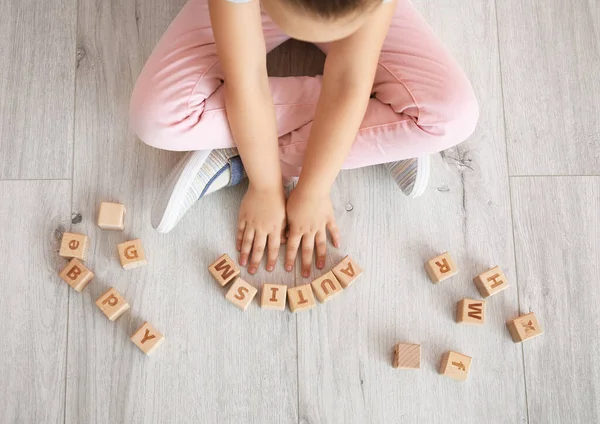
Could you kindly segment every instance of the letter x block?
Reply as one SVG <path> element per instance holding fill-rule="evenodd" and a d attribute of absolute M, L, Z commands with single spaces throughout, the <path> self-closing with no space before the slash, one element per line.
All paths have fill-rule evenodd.
<path fill-rule="evenodd" d="M 126 210 L 124 205 L 118 203 L 102 202 L 99 211 L 97 224 L 102 229 L 123 231 L 125 224 L 125 220 Z"/>
<path fill-rule="evenodd" d="M 425 269 L 428 275 L 433 283 L 438 283 L 443 281 L 451 277 L 457 273 L 458 269 L 447 251 L 441 255 L 430 260 L 425 264 Z"/>
<path fill-rule="evenodd" d="M 477 276 L 473 280 L 482 297 L 486 298 L 495 294 L 509 287 L 505 276 L 500 268 L 497 266 Z"/>
<path fill-rule="evenodd" d="M 332 270 L 319 278 L 315 280 L 311 283 L 314 293 L 318 300 L 322 303 L 326 302 L 343 291 L 342 287 L 334 275 Z"/>
<path fill-rule="evenodd" d="M 241 278 L 237 278 L 229 290 L 226 295 L 226 299 L 233 304 L 244 311 L 245 311 L 257 293 L 257 289 L 253 286 L 249 284 Z"/>
<path fill-rule="evenodd" d="M 519 343 L 525 341 L 543 334 L 543 331 L 534 313 L 529 313 L 508 321 L 507 326 L 514 342 Z"/>
<path fill-rule="evenodd" d="M 111 288 L 96 300 L 96 304 L 98 307 L 106 316 L 110 321 L 114 321 L 118 318 L 125 312 L 130 309 L 130 306 L 115 288 Z"/>
<path fill-rule="evenodd" d="M 147 264 L 147 261 L 143 247 L 140 238 L 135 240 L 129 241 L 119 244 L 118 245 L 118 251 L 122 267 L 127 270 L 133 269 Z"/>
<path fill-rule="evenodd" d="M 70 258 L 76 258 L 84 262 L 87 258 L 87 254 L 90 242 L 88 237 L 86 235 L 74 233 L 70 233 L 64 232 L 62 239 L 59 254 L 61 257 Z"/>
<path fill-rule="evenodd" d="M 341 262 L 332 269 L 333 273 L 341 285 L 344 289 L 348 288 L 362 273 L 363 271 L 356 262 L 351 259 L 350 256 L 346 256 Z"/>
<path fill-rule="evenodd" d="M 72 287 L 76 292 L 81 292 L 94 277 L 94 274 L 88 269 L 77 259 L 73 258 L 64 269 L 63 269 L 59 275 L 61 279 L 62 279 Z"/>
<path fill-rule="evenodd" d="M 268 284 L 264 283 L 262 287 L 261 300 L 261 308 L 281 311 L 285 310 L 286 301 L 287 293 L 287 286 L 285 285 Z"/>
<path fill-rule="evenodd" d="M 393 367 L 403 369 L 419 369 L 421 360 L 421 345 L 415 344 L 397 343 L 394 350 L 394 354 Z"/>
<path fill-rule="evenodd" d="M 466 298 L 461 300 L 457 303 L 457 307 L 456 320 L 459 323 L 469 324 L 480 325 L 484 324 L 485 320 L 485 313 L 486 301 L 469 299 Z"/>
<path fill-rule="evenodd" d="M 290 310 L 293 312 L 298 312 L 314 308 L 316 304 L 312 289 L 310 284 L 306 284 L 300 286 L 294 287 L 290 287 L 287 294 Z"/>
<path fill-rule="evenodd" d="M 163 335 L 157 330 L 148 322 L 145 322 L 133 335 L 130 339 L 133 343 L 147 355 L 152 354 L 165 340 Z"/>
<path fill-rule="evenodd" d="M 209 271 L 216 281 L 222 286 L 226 285 L 240 275 L 240 270 L 235 263 L 227 254 L 223 254 L 212 264 L 208 267 Z"/>
<path fill-rule="evenodd" d="M 440 366 L 439 373 L 456 380 L 463 381 L 467 379 L 469 372 L 472 359 L 471 357 L 455 352 L 449 350 L 443 357 Z"/>

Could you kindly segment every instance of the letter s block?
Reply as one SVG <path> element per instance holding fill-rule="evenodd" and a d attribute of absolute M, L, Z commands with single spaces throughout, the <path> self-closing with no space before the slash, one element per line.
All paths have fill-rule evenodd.
<path fill-rule="evenodd" d="M 125 312 L 130 309 L 130 306 L 115 288 L 111 288 L 96 300 L 96 304 L 98 307 L 106 316 L 110 321 L 114 321 L 118 318 Z"/>
<path fill-rule="evenodd" d="M 450 256 L 448 252 L 445 253 L 430 260 L 425 264 L 425 269 L 428 275 L 433 283 L 438 283 L 443 281 L 451 277 L 457 273 L 458 269 L 453 261 Z"/>
<path fill-rule="evenodd" d="M 165 340 L 164 336 L 157 330 L 148 322 L 146 322 L 131 336 L 130 340 L 141 350 L 147 355 L 151 355 Z"/>
<path fill-rule="evenodd" d="M 244 311 L 245 311 L 257 293 L 257 289 L 253 286 L 249 284 L 241 278 L 237 278 L 229 290 L 226 295 L 226 299 L 233 304 Z"/>
<path fill-rule="evenodd" d="M 59 256 L 67 258 L 76 258 L 81 261 L 85 261 L 87 258 L 87 254 L 89 246 L 89 238 L 83 234 L 71 233 L 64 232 L 62 239 L 59 254 Z"/>
<path fill-rule="evenodd" d="M 88 269 L 77 259 L 73 258 L 68 264 L 61 272 L 59 276 L 77 292 L 81 292 L 94 277 L 94 274 Z"/>
<path fill-rule="evenodd" d="M 131 241 L 125 242 L 118 245 L 118 251 L 121 264 L 124 269 L 128 270 L 136 268 L 141 266 L 147 264 L 147 261 L 143 247 L 140 239 L 136 239 Z"/>

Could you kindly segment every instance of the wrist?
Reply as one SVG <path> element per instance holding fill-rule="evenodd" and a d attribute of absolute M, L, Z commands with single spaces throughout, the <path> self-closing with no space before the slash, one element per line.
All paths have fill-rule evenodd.
<path fill-rule="evenodd" d="M 307 178 L 302 178 L 301 175 L 294 190 L 303 195 L 307 195 L 321 197 L 325 197 L 329 195 L 331 187 L 330 185 L 322 181 L 316 180 L 311 180 Z"/>

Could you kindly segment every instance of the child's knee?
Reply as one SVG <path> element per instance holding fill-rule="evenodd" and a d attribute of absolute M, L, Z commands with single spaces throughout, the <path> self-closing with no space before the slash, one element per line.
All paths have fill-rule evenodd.
<path fill-rule="evenodd" d="M 463 81 L 451 83 L 449 87 L 442 95 L 440 106 L 440 121 L 443 127 L 444 136 L 454 145 L 466 140 L 470 136 L 474 133 L 479 119 L 479 106 L 472 87 L 468 80 L 465 77 Z"/>

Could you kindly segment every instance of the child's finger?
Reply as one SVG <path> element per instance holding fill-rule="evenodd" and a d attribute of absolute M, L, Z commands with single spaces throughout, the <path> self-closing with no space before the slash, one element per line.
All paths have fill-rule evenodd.
<path fill-rule="evenodd" d="M 246 227 L 246 223 L 247 222 L 243 221 L 238 224 L 238 229 L 236 237 L 236 248 L 239 253 L 241 250 L 244 233 L 244 231 Z"/>
<path fill-rule="evenodd" d="M 277 232 L 269 234 L 267 243 L 268 247 L 267 256 L 267 264 L 266 268 L 269 272 L 273 271 L 277 260 L 281 243 L 281 234 Z"/>
<path fill-rule="evenodd" d="M 334 218 L 330 218 L 332 219 L 327 223 L 327 227 L 331 236 L 334 247 L 339 248 L 341 244 L 341 238 L 340 231 L 336 223 Z"/>
<path fill-rule="evenodd" d="M 317 261 L 316 265 L 318 269 L 322 269 L 325 265 L 326 257 L 326 248 L 327 246 L 326 231 L 324 227 L 323 229 L 317 233 L 315 237 L 316 253 Z"/>
<path fill-rule="evenodd" d="M 301 255 L 302 271 L 302 275 L 305 279 L 310 276 L 310 271 L 314 252 L 315 238 L 314 234 L 304 234 L 302 240 L 302 250 Z"/>
<path fill-rule="evenodd" d="M 248 270 L 250 274 L 254 274 L 256 272 L 259 265 L 262 259 L 267 241 L 267 234 L 258 232 L 255 235 L 252 249 L 252 253 Z"/>
<path fill-rule="evenodd" d="M 241 266 L 246 266 L 248 262 L 248 259 L 253 243 L 255 231 L 254 228 L 247 226 L 245 230 L 242 244 L 241 249 L 240 260 L 239 262 Z"/>
<path fill-rule="evenodd" d="M 286 251 L 286 255 L 285 268 L 287 272 L 292 271 L 296 256 L 300 243 L 301 239 L 301 235 L 290 232 L 290 235 L 287 242 Z"/>

